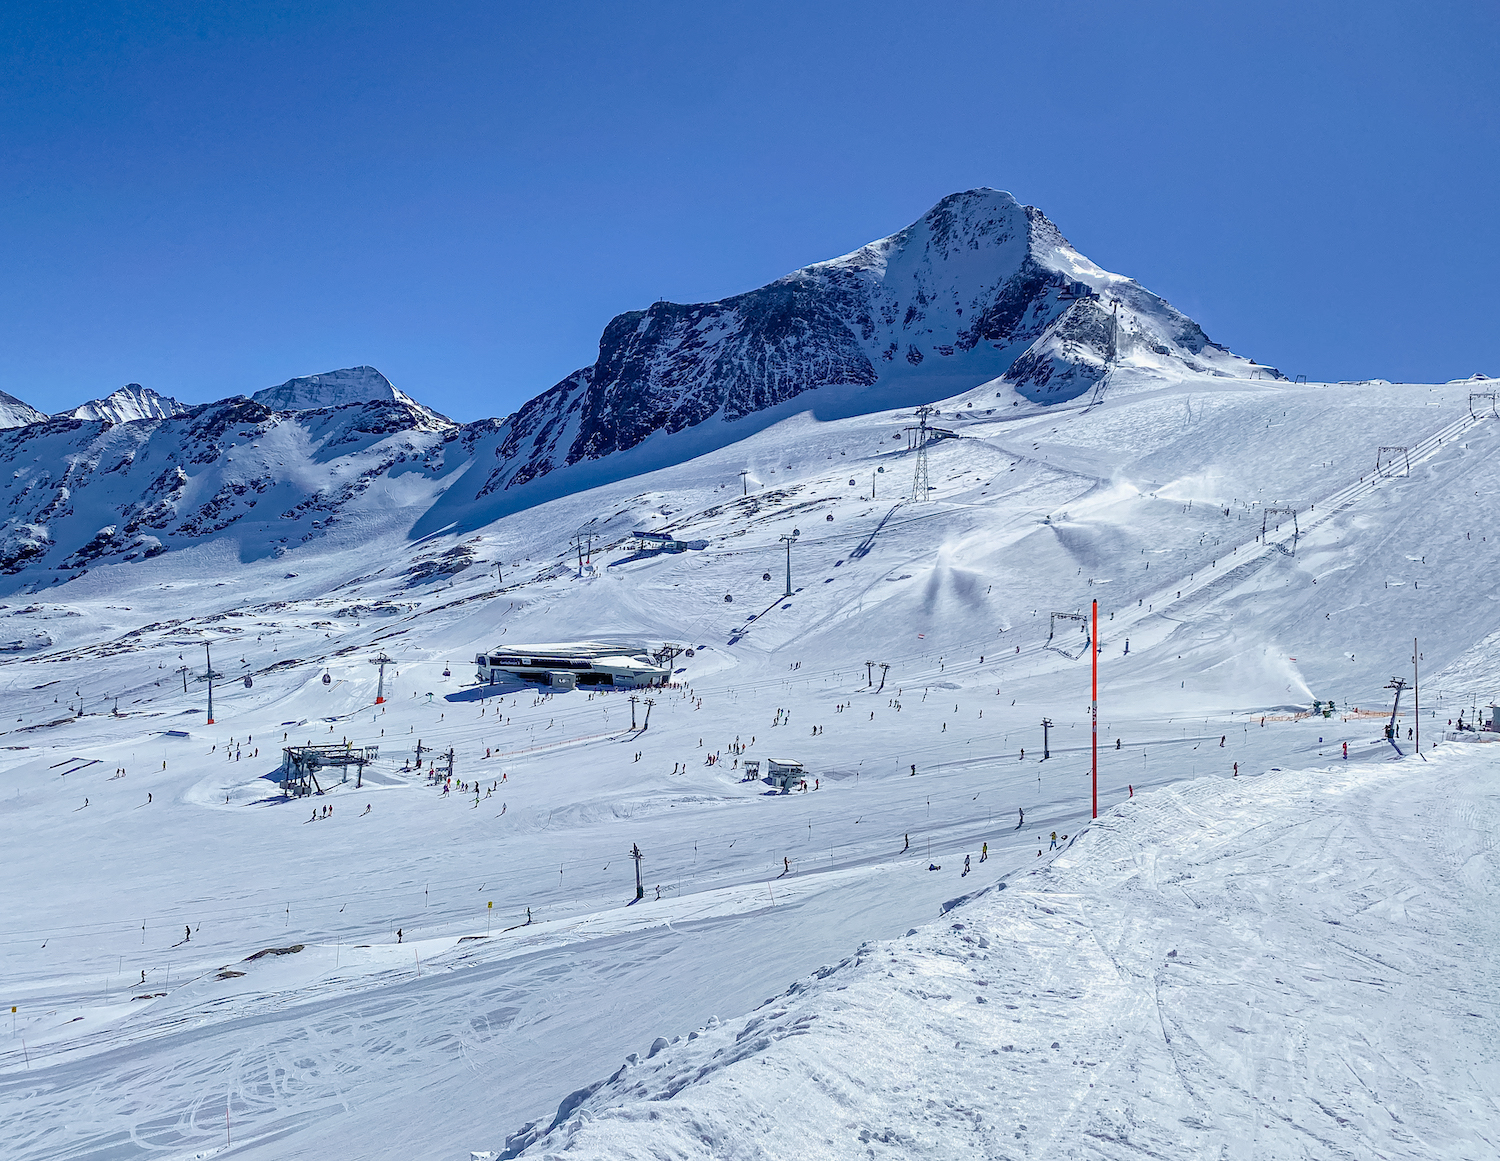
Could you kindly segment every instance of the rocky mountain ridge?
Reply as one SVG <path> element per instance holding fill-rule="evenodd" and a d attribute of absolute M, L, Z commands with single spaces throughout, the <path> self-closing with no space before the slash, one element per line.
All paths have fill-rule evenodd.
<path fill-rule="evenodd" d="M 0 398 L 0 496 L 0 573 L 30 584 L 56 584 L 100 562 L 134 560 L 228 536 L 243 560 L 288 552 L 350 519 L 404 520 L 412 538 L 473 528 L 548 499 L 682 461 L 735 442 L 801 410 L 825 419 L 931 402 L 987 384 L 1012 403 L 1059 404 L 1092 390 L 1116 367 L 1142 372 L 1280 376 L 1213 344 L 1194 322 L 1128 278 L 1106 272 L 1079 254 L 1042 213 L 997 190 L 973 190 L 948 197 L 908 228 L 839 258 L 805 267 L 755 291 L 704 304 L 659 303 L 612 319 L 601 338 L 599 358 L 504 418 L 459 425 L 417 402 L 368 365 L 303 377 L 245 396 L 189 407 L 135 384 L 51 419 L 9 396 Z"/>
<path fill-rule="evenodd" d="M 121 423 L 150 418 L 165 418 L 186 412 L 189 407 L 177 400 L 131 382 L 103 399 L 90 401 L 67 413 L 69 417 L 84 420 L 101 420 L 113 423 Z"/>
<path fill-rule="evenodd" d="M 633 449 L 648 440 L 697 428 L 700 451 L 742 438 L 782 405 L 814 393 L 839 395 L 831 406 L 843 415 L 941 398 L 1001 377 L 1024 397 L 1040 403 L 1062 403 L 1084 394 L 1118 364 L 1244 377 L 1255 365 L 1211 341 L 1193 321 L 1131 279 L 1109 273 L 1080 255 L 1041 211 L 997 190 L 978 189 L 950 195 L 908 228 L 839 258 L 805 267 L 757 290 L 707 304 L 660 303 L 613 318 L 601 337 L 598 359 L 523 406 L 507 423 L 480 496 L 524 487 L 547 474 Z"/>

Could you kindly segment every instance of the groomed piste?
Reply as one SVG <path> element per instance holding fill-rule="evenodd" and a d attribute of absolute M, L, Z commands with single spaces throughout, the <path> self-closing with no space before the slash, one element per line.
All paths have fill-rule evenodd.
<path fill-rule="evenodd" d="M 556 1116 L 507 1142 L 530 1156 L 682 1159 L 1044 1157 L 1487 1158 L 1500 1148 L 1493 1049 L 1485 1031 L 1494 1021 L 1500 922 L 1489 902 L 1500 883 L 1495 854 L 1500 785 L 1491 749 L 1452 745 L 1423 761 L 1274 772 L 1233 782 L 1197 780 L 1139 795 L 1109 811 L 1034 870 L 1008 875 L 953 904 L 944 919 L 896 939 L 873 941 L 742 1017 L 644 1046 L 606 1080 L 567 1099 Z"/>

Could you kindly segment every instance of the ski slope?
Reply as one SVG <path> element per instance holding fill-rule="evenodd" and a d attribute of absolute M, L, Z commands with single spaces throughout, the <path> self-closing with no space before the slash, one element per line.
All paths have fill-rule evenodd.
<path fill-rule="evenodd" d="M 1496 969 L 1486 950 L 1500 935 L 1489 897 L 1500 883 L 1494 819 L 1500 796 L 1486 748 L 1450 746 L 1415 777 L 1409 763 L 1353 764 L 1167 787 L 1120 804 L 1032 871 L 985 877 L 976 897 L 906 937 L 872 942 L 747 1015 L 629 1059 L 531 1152 L 601 1158 L 932 1157 L 1491 1157 L 1500 1149 L 1500 1078 L 1483 1028 L 1494 1020 Z"/>
<path fill-rule="evenodd" d="M 1079 1014 L 1044 1001 L 982 1012 L 1075 1059 L 1111 1062 L 1108 1100 L 1130 1077 L 1179 1086 L 1131 1105 L 1125 1130 L 1095 1132 L 1107 1099 L 1057 1087 L 1035 1053 L 1013 1057 L 1034 1080 L 1014 1089 L 1026 1135 L 975 1088 L 977 1045 L 1006 1030 L 982 1015 L 900 997 L 907 1065 L 925 1044 L 919 1084 L 863 1046 L 887 1033 L 855 1017 L 817 1051 L 863 1094 L 827 1092 L 809 1058 L 768 1048 L 710 1072 L 662 1128 L 687 1137 L 692 1116 L 751 1125 L 759 1108 L 784 1107 L 785 1131 L 860 1121 L 834 1144 L 771 1136 L 707 1134 L 743 1156 L 952 1150 L 955 1129 L 935 1120 L 928 1134 L 908 1103 L 963 1092 L 1008 1149 L 1042 1149 L 1044 1133 L 1109 1157 L 1158 1147 L 1222 1156 L 1487 1154 L 1437 1130 L 1443 1105 L 1429 1086 L 1380 1126 L 1361 1095 L 1346 1143 L 1302 1103 L 1270 1136 L 1245 1136 L 1268 1095 L 1308 1101 L 1325 1087 L 1336 1049 L 1286 1060 L 1295 1018 L 1342 1042 L 1356 1001 L 1347 987 L 1262 981 L 1262 955 L 1333 955 L 1334 925 L 1302 919 L 1309 875 L 1328 875 L 1327 916 L 1352 923 L 1357 872 L 1377 903 L 1399 876 L 1489 875 L 1484 812 L 1457 871 L 1405 821 L 1426 802 L 1480 802 L 1489 747 L 1431 747 L 1497 690 L 1488 515 L 1497 487 L 1499 421 L 1470 416 L 1467 385 L 1292 385 L 1267 379 L 1116 377 L 1099 403 L 1040 408 L 998 383 L 940 403 L 940 425 L 958 434 L 929 448 L 932 500 L 912 504 L 909 410 L 823 422 L 794 416 L 735 446 L 631 480 L 566 497 L 463 534 L 408 541 L 405 508 L 336 526 L 297 551 L 247 563 L 212 543 L 14 595 L 1 608 L 0 816 L 6 828 L 10 894 L 0 923 L 0 1001 L 17 1006 L 13 1033 L 0 1048 L 0 1115 L 8 1157 L 459 1156 L 548 1125 L 569 1093 L 718 1018 L 724 1027 L 651 1058 L 653 1070 L 696 1068 L 767 999 L 870 940 L 919 977 L 943 976 L 964 935 L 952 923 L 1015 930 L 1016 960 L 1054 967 L 1056 994 L 1090 997 Z M 677 687 L 655 692 L 647 730 L 623 694 L 474 687 L 472 657 L 507 640 L 673 641 L 692 648 Z M 273 776 L 284 742 L 341 740 L 380 746 L 363 783 L 335 782 L 324 797 L 282 802 Z M 1100 800 L 1107 817 L 1088 829 L 1088 664 L 1045 648 L 1052 612 L 1100 606 Z M 1451 1042 L 1428 1071 L 1451 1096 L 1492 1105 L 1493 1062 L 1450 1037 L 1458 1008 L 1387 1007 L 1414 1031 Z M 637 1093 L 623 1076 L 560 1128 L 580 1155 L 628 1155 Z M 1400 995 L 1449 986 L 1475 963 L 1485 932 L 1463 928 L 1463 896 L 1433 913 L 1422 942 L 1452 949 Z M 1420 640 L 1423 756 L 1401 760 L 1379 734 L 1391 674 L 1410 676 L 1412 638 Z M 1111 1041 L 1108 1021 L 1140 1032 L 1145 978 L 1192 976 L 1170 998 L 1192 1067 L 1158 1041 Z M 861 967 L 859 996 L 799 983 L 797 1017 L 898 1002 L 898 992 Z M 1211 877 L 1209 898 L 1234 900 L 1255 879 L 1253 907 L 1180 910 L 1142 864 Z M 799 757 L 818 789 L 788 797 L 742 781 L 740 758 Z M 1125 903 L 1149 886 L 1151 923 L 1199 969 L 1160 965 Z M 634 529 L 666 531 L 703 549 L 627 560 Z M 1355 867 L 1298 813 L 1304 796 L 1322 803 L 1316 823 L 1370 847 Z M 454 749 L 456 779 L 482 788 L 444 795 L 426 779 L 432 749 Z M 1394 1040 L 1368 1087 L 1387 1095 L 1416 1041 Z M 1228 997 L 1252 988 L 1275 1002 L 1228 1033 Z M 1122 982 L 1113 990 L 1082 979 L 1120 945 Z M 1009 885 L 934 924 L 946 902 L 1003 880 Z M 1208 819 L 1224 831 L 1224 863 L 1195 845 Z M 568 541 L 582 526 L 596 534 L 594 557 L 582 570 Z M 1298 524 L 1261 535 L 1264 508 L 1291 506 Z M 1012 913 L 1027 891 L 1085 901 Z M 1399 473 L 1375 473 L 1376 448 L 1407 446 Z M 212 649 L 215 725 L 205 722 L 204 639 Z M 736 1068 L 774 1069 L 779 1087 L 745 1086 Z M 1292 718 L 1315 698 L 1337 700 L 1334 718 Z M 640 844 L 646 898 L 635 904 L 631 844 Z M 376 653 L 397 661 L 375 707 Z M 467 568 L 412 570 L 461 550 Z M 1050 832 L 1081 837 L 1055 863 Z M 1472 1140 L 1493 1139 L 1477 1103 Z"/>

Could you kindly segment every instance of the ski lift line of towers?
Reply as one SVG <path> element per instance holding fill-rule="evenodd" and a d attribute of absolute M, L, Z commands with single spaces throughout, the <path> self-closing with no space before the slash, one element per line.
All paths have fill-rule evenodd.
<path fill-rule="evenodd" d="M 1489 418 L 1500 418 L 1500 392 L 1475 392 L 1469 394 L 1467 415 L 1414 445 L 1383 445 L 1377 450 L 1376 477 L 1391 476 L 1398 461 L 1403 475 L 1410 475 L 1412 455 L 1420 457 L 1431 452 L 1468 425 Z M 926 479 L 925 445 L 939 430 L 928 427 L 926 419 L 935 409 L 924 407 L 917 410 L 918 424 L 910 429 L 919 456 L 913 482 L 913 501 L 927 499 L 931 489 L 922 486 Z M 1293 522 L 1293 552 L 1300 534 L 1296 509 L 1271 504 L 1263 509 L 1262 543 L 1266 534 L 1276 530 L 1269 522 L 1274 514 L 1290 515 Z M 1077 654 L 1070 654 L 1064 645 L 1051 645 L 1056 636 L 1057 619 L 1082 619 L 1083 614 L 1053 614 L 1047 645 L 1043 646 L 1070 658 L 1076 658 Z M 1357 484 L 1349 484 L 1325 499 L 1325 506 L 1336 509 L 1353 498 Z M 216 724 L 212 708 L 212 679 L 221 675 L 212 672 L 210 643 L 205 641 L 210 706 L 206 724 Z M 593 533 L 585 527 L 574 539 L 573 544 L 583 553 L 591 554 Z M 394 661 L 383 655 L 370 662 L 380 667 L 380 686 L 375 703 L 383 701 L 384 667 Z M 787 595 L 791 595 L 790 574 L 790 539 L 785 537 L 787 554 Z M 747 491 L 748 471 L 741 471 L 742 490 Z"/>

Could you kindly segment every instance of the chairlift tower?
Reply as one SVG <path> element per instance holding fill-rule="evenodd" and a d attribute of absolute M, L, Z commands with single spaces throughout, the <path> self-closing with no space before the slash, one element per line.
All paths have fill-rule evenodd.
<path fill-rule="evenodd" d="M 928 502 L 930 495 L 930 487 L 926 447 L 928 434 L 927 417 L 935 413 L 935 408 L 924 405 L 916 409 L 918 425 L 905 429 L 914 433 L 915 449 L 917 453 L 912 491 L 912 503 L 917 504 Z"/>
<path fill-rule="evenodd" d="M 782 535 L 779 539 L 786 545 L 786 577 L 784 598 L 793 596 L 790 567 L 790 550 L 792 545 L 798 537 L 798 533 L 795 529 L 791 535 Z"/>
<path fill-rule="evenodd" d="M 1399 747 L 1396 743 L 1396 720 L 1401 694 L 1407 687 L 1408 683 L 1402 678 L 1393 676 L 1385 688 L 1394 691 L 1392 714 L 1386 729 L 1387 740 L 1393 744 L 1399 753 Z"/>
<path fill-rule="evenodd" d="M 208 685 L 207 704 L 207 715 L 206 724 L 211 725 L 215 724 L 213 705 L 213 679 L 214 675 L 211 662 L 210 642 L 204 641 L 206 656 L 206 677 Z"/>
<path fill-rule="evenodd" d="M 370 663 L 378 667 L 379 673 L 377 696 L 374 704 L 383 704 L 385 700 L 383 693 L 384 683 L 384 670 L 386 666 L 395 663 L 383 651 L 379 657 L 371 659 Z"/>
<path fill-rule="evenodd" d="M 1049 739 L 1050 728 L 1054 725 L 1049 718 L 1044 717 L 1040 723 L 1044 731 L 1044 751 L 1042 760 L 1050 760 Z"/>

